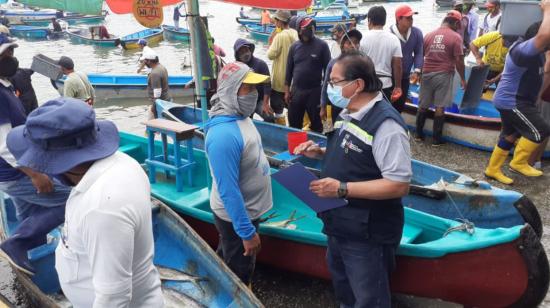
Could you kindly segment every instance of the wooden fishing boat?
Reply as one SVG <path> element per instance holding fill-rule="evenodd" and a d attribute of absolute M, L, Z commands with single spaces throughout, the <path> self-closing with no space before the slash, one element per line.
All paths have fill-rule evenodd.
<path fill-rule="evenodd" d="M 391 289 L 395 292 L 433 298 L 438 298 L 472 307 L 501 307 L 506 306 L 529 307 L 535 306 L 543 300 L 548 288 L 549 274 L 548 261 L 539 239 L 529 225 L 492 229 L 473 228 L 468 232 L 451 230 L 463 227 L 459 222 L 437 217 L 405 207 L 405 225 L 397 257 L 397 267 L 392 276 Z M 275 213 L 280 216 L 261 224 L 259 230 L 262 242 L 262 250 L 257 257 L 258 261 L 283 269 L 325 279 L 330 279 L 325 259 L 326 251 L 326 236 L 321 232 L 322 224 L 312 209 L 274 180 L 272 180 L 274 208 L 265 215 Z M 163 201 L 183 216 L 190 225 L 212 246 L 216 245 L 219 237 L 213 222 L 214 218 L 209 205 L 209 190 L 207 184 L 207 159 L 203 151 L 194 148 L 193 153 L 196 164 L 193 173 L 193 187 L 185 176 L 183 191 L 177 192 L 173 179 L 166 178 L 163 171 L 152 185 L 152 195 Z M 120 149 L 142 163 L 147 156 L 147 138 L 121 132 Z M 160 141 L 155 142 L 156 151 L 161 152 L 162 146 Z M 296 221 L 290 221 L 291 217 L 306 216 Z"/>
<path fill-rule="evenodd" d="M 244 26 L 245 25 L 251 25 L 260 24 L 260 18 L 246 18 L 236 17 L 236 22 Z"/>
<path fill-rule="evenodd" d="M 177 41 L 189 41 L 190 39 L 190 35 L 189 30 L 184 28 L 179 28 L 177 31 L 174 26 L 164 25 L 162 25 L 162 29 L 164 30 L 164 36 L 166 40 Z"/>
<path fill-rule="evenodd" d="M 183 307 L 187 303 L 176 301 L 180 298 L 197 307 L 264 307 L 252 293 L 231 271 L 218 257 L 189 225 L 170 209 L 157 200 L 153 200 L 153 229 L 155 242 L 154 263 L 160 271 L 166 307 Z M 49 234 L 48 243 L 32 250 L 30 254 L 30 260 L 36 270 L 36 274 L 32 278 L 15 270 L 19 279 L 36 307 L 70 307 L 71 305 L 62 294 L 54 265 L 55 259 L 55 249 L 59 242 L 61 230 L 56 229 Z M 12 234 L 17 224 L 14 207 L 9 199 L 5 199 L 1 206 L 2 221 L 0 234 L 3 239 Z M 195 280 L 173 281 L 179 276 L 185 278 L 184 275 L 193 275 Z M 163 273 L 166 269 L 174 277 L 164 277 Z"/>
<path fill-rule="evenodd" d="M 31 39 L 47 39 L 53 32 L 47 27 L 32 26 L 24 25 L 12 25 L 9 27 L 11 35 L 22 38 Z"/>
<path fill-rule="evenodd" d="M 28 9 L 19 8 L 15 9 L 0 9 L 0 15 L 4 15 L 8 19 L 11 24 L 21 24 L 23 20 L 42 19 L 53 18 L 56 16 L 56 10 L 50 9 L 46 9 L 36 10 Z"/>
<path fill-rule="evenodd" d="M 137 43 L 141 38 L 147 41 L 148 45 L 160 43 L 163 39 L 163 29 L 159 28 L 154 29 L 147 29 L 136 32 L 129 35 L 124 36 L 120 38 L 120 42 L 121 46 L 125 49 L 137 49 L 141 47 Z"/>
<path fill-rule="evenodd" d="M 484 151 L 492 151 L 499 138 L 501 127 L 501 122 L 500 115 L 490 100 L 484 99 L 480 100 L 478 105 L 472 108 L 460 108 L 456 102 L 462 91 L 463 90 L 459 89 L 452 107 L 446 109 L 445 113 L 446 115 L 443 137 L 445 141 Z M 410 128 L 414 131 L 416 127 L 416 115 L 418 108 L 418 95 L 419 89 L 418 85 L 411 85 L 410 90 L 410 102 L 406 103 L 402 116 Z M 424 129 L 425 135 L 432 135 L 434 109 L 430 107 Z M 550 145 L 545 150 L 544 157 L 550 157 Z"/>
<path fill-rule="evenodd" d="M 413 175 L 411 193 L 403 199 L 403 205 L 441 217 L 451 219 L 462 217 L 469 220 L 479 227 L 487 228 L 510 227 L 527 223 L 531 225 L 538 236 L 542 236 L 542 222 L 536 207 L 528 197 L 518 192 L 493 187 L 487 182 L 475 180 L 465 175 L 420 161 L 412 160 Z M 308 167 L 319 170 L 321 166 L 320 161 L 288 154 L 287 136 L 289 132 L 295 132 L 300 130 L 261 121 L 254 121 L 262 139 L 262 144 L 265 151 L 276 165 L 278 161 L 291 163 L 299 162 Z M 158 114 L 166 119 L 179 120 L 202 127 L 200 109 L 195 109 L 191 106 L 183 106 L 158 100 L 157 105 Z M 308 132 L 308 139 L 320 144 L 326 144 L 326 137 L 312 132 Z M 198 136 L 193 139 L 194 148 L 204 149 L 204 140 Z"/>
<path fill-rule="evenodd" d="M 69 28 L 66 32 L 72 42 L 77 43 L 95 45 L 101 47 L 117 47 L 120 43 L 120 39 L 112 34 L 109 39 L 99 39 L 97 32 L 92 38 L 92 33 L 90 29 L 74 28 Z"/>
<path fill-rule="evenodd" d="M 99 24 L 105 21 L 105 15 L 79 15 L 75 16 L 69 16 L 62 18 L 56 20 L 65 22 L 69 25 L 90 24 Z M 22 19 L 21 22 L 27 25 L 36 26 L 47 26 L 51 24 L 51 18 L 47 19 Z"/>
<path fill-rule="evenodd" d="M 96 101 L 106 100 L 110 99 L 127 98 L 145 99 L 148 97 L 147 88 L 147 76 L 143 75 L 119 75 L 97 74 L 87 74 L 88 78 L 95 90 L 96 97 Z M 193 93 L 192 89 L 187 90 L 183 87 L 192 80 L 192 76 L 168 76 L 169 88 L 171 96 L 175 99 L 187 97 L 192 97 Z M 63 88 L 65 77 L 64 77 L 56 81 L 56 84 L 60 93 L 63 93 Z"/>
<path fill-rule="evenodd" d="M 267 42 L 272 33 L 274 29 L 275 28 L 271 26 L 267 27 L 267 31 L 264 31 L 264 29 L 262 25 L 256 24 L 250 24 L 244 26 L 247 32 L 251 34 L 249 35 L 254 39 L 259 41 L 263 41 Z"/>

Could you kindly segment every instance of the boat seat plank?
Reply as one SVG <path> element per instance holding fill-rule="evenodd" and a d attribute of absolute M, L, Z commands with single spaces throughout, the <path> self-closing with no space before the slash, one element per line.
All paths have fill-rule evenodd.
<path fill-rule="evenodd" d="M 153 119 L 144 123 L 147 127 L 154 128 L 154 129 L 168 132 L 172 132 L 176 134 L 177 140 L 184 140 L 192 138 L 194 131 L 198 128 L 197 126 L 185 123 L 172 121 L 164 119 Z"/>
<path fill-rule="evenodd" d="M 420 235 L 422 233 L 422 229 L 411 225 L 409 224 L 405 224 L 404 227 L 402 236 L 401 240 L 401 244 L 409 244 L 416 240 Z"/>

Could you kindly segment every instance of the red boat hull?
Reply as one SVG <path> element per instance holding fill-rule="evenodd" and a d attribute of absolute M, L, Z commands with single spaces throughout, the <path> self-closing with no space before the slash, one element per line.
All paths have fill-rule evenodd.
<path fill-rule="evenodd" d="M 505 307 L 509 306 L 526 307 L 534 306 L 542 301 L 548 288 L 549 271 L 546 256 L 538 239 L 530 227 L 526 226 L 522 232 L 522 237 L 513 242 L 468 252 L 450 254 L 440 258 L 422 258 L 397 255 L 397 267 L 392 277 L 392 291 L 400 293 L 445 300 L 460 303 L 468 307 Z M 330 276 L 325 259 L 326 247 L 305 244 L 262 235 L 262 250 L 258 257 L 259 262 L 289 271 L 329 280 Z M 213 247 L 217 247 L 218 233 L 214 225 L 188 216 L 184 216 L 187 222 Z"/>

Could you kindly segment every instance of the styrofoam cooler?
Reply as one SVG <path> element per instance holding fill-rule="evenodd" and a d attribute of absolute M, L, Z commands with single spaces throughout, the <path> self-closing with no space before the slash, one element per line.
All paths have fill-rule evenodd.
<path fill-rule="evenodd" d="M 500 33 L 506 37 L 514 37 L 523 36 L 530 25 L 538 21 L 542 21 L 542 11 L 540 7 L 540 1 L 533 1 L 525 0 L 521 1 L 517 0 L 501 0 L 502 12 L 502 17 L 500 27 Z"/>
<path fill-rule="evenodd" d="M 31 65 L 31 69 L 35 72 L 45 76 L 53 80 L 59 80 L 63 75 L 61 68 L 58 63 L 54 60 L 42 54 L 38 54 L 33 57 L 33 61 Z"/>

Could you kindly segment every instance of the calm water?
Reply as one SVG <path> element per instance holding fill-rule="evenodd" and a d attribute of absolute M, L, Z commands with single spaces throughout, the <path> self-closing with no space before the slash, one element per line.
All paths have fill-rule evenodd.
<path fill-rule="evenodd" d="M 89 45 L 73 44 L 68 40 L 38 41 L 31 41 L 19 40 L 20 47 L 15 51 L 22 67 L 29 67 L 35 54 L 40 53 L 55 59 L 63 55 L 71 56 L 75 62 L 77 70 L 89 73 L 134 74 L 137 68 L 138 51 L 126 51 L 121 48 L 102 48 Z M 204 0 L 201 4 L 201 14 L 210 16 L 209 21 L 210 29 L 217 42 L 227 53 L 226 61 L 233 61 L 233 42 L 238 38 L 250 38 L 245 30 L 235 22 L 235 18 L 238 14 L 239 6 L 225 3 Z M 120 100 L 98 103 L 95 107 L 99 117 L 112 120 L 117 123 L 120 130 L 135 132 L 141 132 L 145 129 L 140 123 L 146 119 L 147 98 L 140 100 Z M 159 55 L 161 63 L 165 65 L 170 75 L 192 74 L 189 66 L 184 67 L 183 63 L 190 64 L 190 45 L 186 43 L 179 43 L 164 41 L 157 46 L 152 46 Z M 434 29 L 438 26 L 446 11 L 437 9 L 433 0 L 425 0 L 421 2 L 411 2 L 411 6 L 421 14 L 415 16 L 415 25 L 425 33 Z M 112 34 L 121 36 L 143 29 L 130 15 L 117 15 L 111 14 L 106 19 L 105 24 Z M 48 78 L 35 74 L 32 79 L 40 104 L 59 95 L 52 87 Z M 18 287 L 10 275 L 2 275 L 0 282 L 0 291 L 11 300 L 16 300 L 21 303 L 21 295 L 15 291 Z M 256 42 L 255 56 L 262 58 L 271 64 L 265 55 L 268 47 L 262 42 Z M 383 3 L 388 13 L 388 24 L 393 23 L 394 10 L 400 3 Z M 351 9 L 352 13 L 366 13 L 369 7 L 380 4 L 370 3 L 357 9 Z M 165 18 L 167 24 L 171 24 L 172 8 L 165 8 Z M 9 272 L 5 264 L 0 261 L 0 273 Z M 357 26 L 360 31 L 368 31 L 365 24 Z M 184 18 L 180 22 L 180 27 L 186 27 Z"/>

